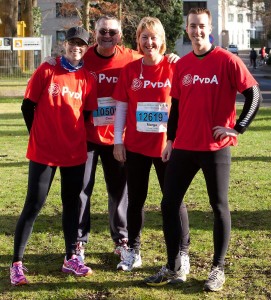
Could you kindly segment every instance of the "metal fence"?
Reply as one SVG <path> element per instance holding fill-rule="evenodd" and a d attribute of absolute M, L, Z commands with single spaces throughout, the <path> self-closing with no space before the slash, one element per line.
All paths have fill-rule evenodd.
<path fill-rule="evenodd" d="M 42 36 L 42 50 L 18 50 L 20 51 L 4 50 L 0 49 L 0 97 L 7 96 L 22 96 L 24 92 L 27 82 L 30 77 L 46 56 L 50 56 L 52 47 L 51 42 L 52 39 L 51 36 Z"/>
<path fill-rule="evenodd" d="M 42 46 L 41 50 L 24 50 L 14 51 L 10 46 L 10 50 L 4 49 L 8 46 L 3 46 L 0 50 L 0 80 L 7 80 L 9 79 L 14 80 L 14 78 L 23 78 L 28 77 L 31 75 L 44 59 L 44 57 L 51 55 L 52 41 L 52 36 L 41 36 Z M 3 40 L 8 39 L 7 37 Z"/>
<path fill-rule="evenodd" d="M 12 51 L 2 50 L 4 51 L 0 51 L 0 77 L 5 78 L 24 77 L 32 73 L 38 67 L 41 62 L 41 51 L 35 50 Z"/>

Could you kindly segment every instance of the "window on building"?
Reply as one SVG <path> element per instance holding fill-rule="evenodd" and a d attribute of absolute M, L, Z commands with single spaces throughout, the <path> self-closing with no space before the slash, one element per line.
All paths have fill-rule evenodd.
<path fill-rule="evenodd" d="M 207 1 L 183 1 L 183 12 L 184 16 L 187 16 L 188 13 L 191 8 L 207 8 Z"/>
<path fill-rule="evenodd" d="M 237 19 L 239 23 L 243 23 L 243 15 L 242 14 L 238 14 L 237 17 Z"/>
<path fill-rule="evenodd" d="M 228 15 L 228 22 L 233 22 L 234 20 L 234 14 L 230 13 Z"/>
<path fill-rule="evenodd" d="M 252 22 L 252 15 L 250 14 L 246 14 L 247 23 L 248 22 Z"/>
<path fill-rule="evenodd" d="M 75 17 L 77 16 L 77 12 L 75 4 L 76 3 L 68 2 L 64 3 L 56 3 L 56 17 L 58 18 L 65 17 L 63 18 L 70 17 Z"/>
<path fill-rule="evenodd" d="M 237 5 L 240 6 L 245 7 L 246 6 L 246 2 L 248 1 L 241 0 L 237 0 Z"/>
<path fill-rule="evenodd" d="M 56 39 L 58 43 L 61 43 L 65 41 L 66 36 L 66 32 L 64 31 L 56 31 Z"/>

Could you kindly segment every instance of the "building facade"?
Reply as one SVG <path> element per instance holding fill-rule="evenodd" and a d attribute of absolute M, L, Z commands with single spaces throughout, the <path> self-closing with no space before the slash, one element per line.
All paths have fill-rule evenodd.
<path fill-rule="evenodd" d="M 76 26 L 80 26 L 81 22 L 76 11 L 76 8 L 80 8 L 82 4 L 82 1 L 65 0 L 65 3 L 70 3 L 70 10 L 68 5 L 63 6 L 63 1 L 59 0 L 38 0 L 37 3 L 41 11 L 42 19 L 41 34 L 46 35 L 52 36 L 52 54 L 57 55 L 61 53 L 62 49 L 62 44 L 65 39 L 66 31 L 71 27 Z"/>
<path fill-rule="evenodd" d="M 250 37 L 255 38 L 255 36 L 259 35 L 262 28 L 261 22 L 255 12 L 256 10 L 254 6 L 251 10 L 248 0 L 219 0 L 197 1 L 183 1 L 184 13 L 184 19 L 186 23 L 186 15 L 190 8 L 195 7 L 204 7 L 209 9 L 212 14 L 212 22 L 213 26 L 212 37 L 213 43 L 224 48 L 227 48 L 229 44 L 236 44 L 240 50 L 249 49 L 250 47 Z M 191 43 L 188 39 L 185 33 L 176 43 L 176 50 L 179 55 L 182 56 L 191 51 Z M 185 23 L 182 28 L 185 32 Z"/>
<path fill-rule="evenodd" d="M 186 20 L 186 15 L 191 7 L 203 7 L 207 8 L 211 11 L 213 19 L 213 26 L 212 39 L 214 44 L 226 48 L 232 43 L 237 45 L 240 50 L 250 48 L 250 38 L 259 36 L 262 29 L 262 25 L 260 19 L 252 12 L 257 10 L 249 7 L 249 0 L 212 0 L 188 1 L 184 0 L 183 3 L 184 23 Z M 52 35 L 52 40 L 53 50 L 59 51 L 58 47 L 60 47 L 65 37 L 65 32 L 69 27 L 80 25 L 81 23 L 74 8 L 80 9 L 82 2 L 73 0 L 65 0 L 65 6 L 62 5 L 64 1 L 60 0 L 38 0 L 38 5 L 41 9 L 42 19 L 41 33 L 44 35 Z M 181 56 L 191 51 L 191 44 L 185 32 L 185 23 L 180 28 L 184 33 L 180 39 L 176 41 L 176 51 Z M 68 8 L 67 2 L 71 7 L 70 11 Z"/>

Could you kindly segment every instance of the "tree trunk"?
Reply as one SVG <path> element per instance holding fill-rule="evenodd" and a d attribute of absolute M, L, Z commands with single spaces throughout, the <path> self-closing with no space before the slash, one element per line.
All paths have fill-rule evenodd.
<path fill-rule="evenodd" d="M 24 21 L 26 25 L 25 32 L 25 37 L 33 37 L 34 35 L 33 20 L 33 16 L 32 9 L 33 5 L 32 1 L 34 0 L 22 0 L 21 3 L 21 15 L 22 21 Z M 25 51 L 25 66 L 27 70 L 34 70 L 34 51 L 32 50 L 27 50 L 29 51 Z"/>
<path fill-rule="evenodd" d="M 16 0 L 12 0 L 8 3 L 4 0 L 0 0 L 0 18 L 2 23 L 3 29 L 2 27 L 3 36 L 6 37 L 16 37 L 17 35 L 18 8 L 18 1 Z M 17 62 L 17 52 L 15 51 L 0 51 L 0 58 L 1 64 L 4 68 L 3 67 L 4 74 L 9 74 L 13 75 L 14 73 L 14 68 L 18 65 Z"/>
<path fill-rule="evenodd" d="M 90 21 L 89 14 L 90 0 L 84 0 L 83 2 L 84 4 L 82 14 L 82 19 L 83 27 L 88 31 L 90 31 Z"/>

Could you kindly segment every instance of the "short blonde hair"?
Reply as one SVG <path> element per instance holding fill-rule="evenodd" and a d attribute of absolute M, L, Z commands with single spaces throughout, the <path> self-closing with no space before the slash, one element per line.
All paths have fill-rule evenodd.
<path fill-rule="evenodd" d="M 141 48 L 140 49 L 139 41 L 141 33 L 146 29 L 158 34 L 160 37 L 162 41 L 162 44 L 159 51 L 162 55 L 165 53 L 166 49 L 166 42 L 165 31 L 163 26 L 159 19 L 154 17 L 146 17 L 142 18 L 138 26 L 136 31 L 136 35 L 137 49 L 140 54 L 144 54 Z"/>

